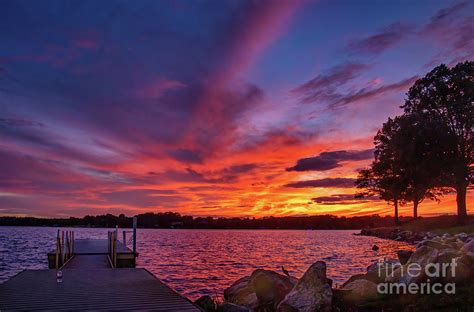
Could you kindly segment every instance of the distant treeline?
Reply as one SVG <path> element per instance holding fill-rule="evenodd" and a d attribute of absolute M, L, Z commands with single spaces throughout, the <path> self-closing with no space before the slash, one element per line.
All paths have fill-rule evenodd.
<path fill-rule="evenodd" d="M 371 216 L 349 217 L 338 217 L 329 215 L 290 217 L 238 218 L 222 218 L 185 216 L 172 212 L 164 213 L 148 213 L 137 215 L 138 223 L 138 228 L 174 228 L 197 229 L 356 229 L 389 226 L 393 224 L 393 217 L 383 217 L 376 215 Z M 69 218 L 44 218 L 22 217 L 0 217 L 0 226 L 41 226 L 64 227 L 114 227 L 117 225 L 122 228 L 132 227 L 133 218 L 121 214 L 117 216 L 110 214 L 86 217 L 80 218 L 71 217 Z"/>

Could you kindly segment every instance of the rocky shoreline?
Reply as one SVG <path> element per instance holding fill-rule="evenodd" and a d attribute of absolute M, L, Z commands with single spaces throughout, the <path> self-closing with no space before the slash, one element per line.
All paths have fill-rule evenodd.
<path fill-rule="evenodd" d="M 360 235 L 368 235 L 398 240 L 416 244 L 415 251 L 399 250 L 397 259 L 382 259 L 369 265 L 365 273 L 352 276 L 340 287 L 334 287 L 331 280 L 326 275 L 326 262 L 318 261 L 311 265 L 300 279 L 269 270 L 257 269 L 250 275 L 237 280 L 224 291 L 223 300 L 217 300 L 208 296 L 201 297 L 196 302 L 204 311 L 215 312 L 266 312 L 275 311 L 279 312 L 348 311 L 430 311 L 436 310 L 449 311 L 473 311 L 474 305 L 474 236 L 462 233 L 454 235 L 445 234 L 441 236 L 431 233 L 414 233 L 409 231 L 363 230 Z M 385 291 L 395 286 L 406 291 L 398 292 Z M 442 267 L 447 268 L 443 271 L 439 270 L 437 276 L 433 270 Z M 418 274 L 414 274 L 413 268 L 418 268 Z M 435 291 L 429 292 L 431 286 Z"/>
<path fill-rule="evenodd" d="M 373 229 L 363 229 L 360 233 L 355 235 L 370 236 L 398 241 L 405 242 L 412 244 L 417 244 L 422 241 L 436 238 L 438 235 L 434 233 L 430 232 L 416 232 L 402 229 L 398 228 L 377 228 Z"/>

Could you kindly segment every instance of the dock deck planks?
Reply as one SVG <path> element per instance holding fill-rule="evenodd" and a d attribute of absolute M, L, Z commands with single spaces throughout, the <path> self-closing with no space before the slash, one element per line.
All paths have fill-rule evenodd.
<path fill-rule="evenodd" d="M 74 255 L 85 255 L 104 254 L 108 254 L 108 243 L 107 239 L 75 239 L 74 244 Z M 133 251 L 127 247 L 117 240 L 117 253 L 133 253 Z"/>
<path fill-rule="evenodd" d="M 0 284 L 0 310 L 4 311 L 17 310 L 147 310 L 175 312 L 180 311 L 201 311 L 199 308 L 161 282 L 145 269 L 127 269 L 71 269 L 63 270 L 63 282 L 57 283 L 56 279 L 56 270 L 32 270 L 24 271 L 3 284 Z"/>
<path fill-rule="evenodd" d="M 69 261 L 65 265 L 62 269 L 92 269 L 107 268 L 111 268 L 109 260 L 107 255 L 76 255 Z"/>
<path fill-rule="evenodd" d="M 145 269 L 129 268 L 111 268 L 108 256 L 108 241 L 97 239 L 75 239 L 74 244 L 74 255 L 62 268 L 62 282 L 57 282 L 55 269 L 47 270 L 26 270 L 0 285 L 0 311 L 31 310 L 105 310 L 109 311 L 122 310 L 146 310 L 175 312 L 180 311 L 202 311 L 197 306 L 171 289 Z M 124 245 L 117 241 L 117 253 L 132 258 L 134 267 L 136 254 Z M 54 252 L 47 256 L 56 256 Z"/>

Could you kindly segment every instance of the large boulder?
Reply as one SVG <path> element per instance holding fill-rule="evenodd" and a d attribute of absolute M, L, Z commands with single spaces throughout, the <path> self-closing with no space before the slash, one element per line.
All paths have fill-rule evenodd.
<path fill-rule="evenodd" d="M 424 245 L 418 248 L 410 257 L 407 263 L 395 270 L 390 274 L 386 277 L 385 282 L 396 282 L 408 284 L 413 283 L 417 283 L 425 279 L 424 268 L 430 263 L 435 263 L 438 257 L 439 251 L 438 249 Z M 417 264 L 416 268 L 417 267 L 421 269 L 417 274 L 413 272 L 415 265 L 411 264 Z"/>
<path fill-rule="evenodd" d="M 474 240 L 471 240 L 464 244 L 461 250 L 468 256 L 472 258 L 474 258 Z"/>
<path fill-rule="evenodd" d="M 259 306 L 276 307 L 285 297 L 292 289 L 296 284 L 287 276 L 279 274 L 273 271 L 266 270 L 260 269 L 256 269 L 250 277 L 250 283 L 253 288 L 258 299 Z"/>
<path fill-rule="evenodd" d="M 342 287 L 344 293 L 343 297 L 345 301 L 348 301 L 352 303 L 360 303 L 365 302 L 376 299 L 378 297 L 377 284 L 368 280 L 364 279 L 358 279 L 349 283 Z"/>
<path fill-rule="evenodd" d="M 451 246 L 447 244 L 446 244 L 440 239 L 435 239 L 437 238 L 430 240 L 425 240 L 421 242 L 417 245 L 417 249 L 419 249 L 421 247 L 426 246 L 440 250 L 444 249 L 448 249 L 452 247 Z"/>
<path fill-rule="evenodd" d="M 451 265 L 446 271 L 441 274 L 441 281 L 446 283 L 450 282 L 459 283 L 463 283 L 467 282 L 471 280 L 471 276 L 472 274 L 470 266 L 461 261 L 461 257 L 457 257 L 459 258 L 454 258 L 455 264 L 456 265 Z"/>
<path fill-rule="evenodd" d="M 455 235 L 458 239 L 464 243 L 468 241 L 469 239 L 469 235 L 468 235 L 465 233 L 459 233 Z"/>
<path fill-rule="evenodd" d="M 392 273 L 392 271 L 396 269 L 402 265 L 397 260 L 391 259 L 385 259 L 382 261 L 377 261 L 373 262 L 370 266 L 367 267 L 367 274 L 368 278 L 366 278 L 366 279 L 376 283 L 379 283 L 385 281 L 386 277 Z"/>
<path fill-rule="evenodd" d="M 328 283 L 326 275 L 326 265 L 324 261 L 319 261 L 311 265 L 309 268 L 295 286 L 279 305 L 277 311 L 282 312 L 297 311 L 301 312 L 326 311 L 331 311 L 332 305 L 332 291 L 331 287 Z"/>
<path fill-rule="evenodd" d="M 296 283 L 296 279 L 285 276 L 269 270 L 257 269 L 249 276 L 240 279 L 235 282 L 228 288 L 224 292 L 224 297 L 227 301 L 253 309 L 257 309 L 259 307 L 266 307 L 270 309 L 275 308 L 285 297 L 289 293 Z"/>
<path fill-rule="evenodd" d="M 454 249 L 450 248 L 452 249 L 446 249 L 439 252 L 437 260 L 438 263 L 450 263 L 452 262 L 454 258 L 460 257 L 463 255 L 461 251 Z"/>
<path fill-rule="evenodd" d="M 348 284 L 354 281 L 359 279 L 363 279 L 370 280 L 371 277 L 366 274 L 354 274 L 356 275 L 352 275 L 347 281 L 342 284 L 342 288 Z"/>
<path fill-rule="evenodd" d="M 405 265 L 393 270 L 390 274 L 386 276 L 385 281 L 385 282 L 392 283 L 398 282 L 406 271 L 406 265 Z"/>
<path fill-rule="evenodd" d="M 424 280 L 426 276 L 424 272 L 427 265 L 431 263 L 435 263 L 438 257 L 439 251 L 438 249 L 427 246 L 422 246 L 415 251 L 409 259 L 406 265 L 408 270 L 405 270 L 404 274 L 399 281 L 406 284 L 414 283 L 418 283 L 423 280 Z M 421 272 L 418 274 L 410 274 L 409 270 L 410 268 L 410 264 L 414 264 L 414 263 L 418 264 L 421 268 Z"/>
<path fill-rule="evenodd" d="M 250 276 L 247 276 L 240 279 L 235 282 L 228 288 L 224 290 L 224 296 L 225 300 L 254 309 L 258 307 L 258 299 L 256 295 L 255 291 L 250 281 Z"/>
<path fill-rule="evenodd" d="M 408 264 L 413 263 L 417 263 L 421 265 L 423 267 L 430 263 L 434 262 L 438 256 L 439 252 L 436 248 L 434 248 L 427 246 L 423 246 L 419 248 L 418 248 L 410 257 L 407 263 Z"/>

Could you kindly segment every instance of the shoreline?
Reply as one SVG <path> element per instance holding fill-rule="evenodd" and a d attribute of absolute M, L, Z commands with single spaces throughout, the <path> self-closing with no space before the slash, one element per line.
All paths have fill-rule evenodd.
<path fill-rule="evenodd" d="M 360 236 L 368 236 L 381 238 L 395 241 L 404 242 L 415 245 L 424 240 L 432 239 L 438 236 L 437 234 L 430 232 L 415 232 L 398 228 L 377 228 L 373 229 L 363 229 L 355 235 Z"/>
<path fill-rule="evenodd" d="M 318 261 L 312 264 L 300 279 L 269 270 L 257 269 L 249 276 L 245 276 L 232 283 L 223 293 L 223 300 L 204 295 L 195 301 L 205 312 L 253 312 L 334 311 L 422 311 L 426 310 L 461 311 L 472 311 L 474 304 L 474 233 L 438 234 L 431 232 L 416 232 L 398 228 L 381 228 L 379 229 L 362 229 L 357 235 L 370 236 L 409 243 L 415 246 L 413 251 L 401 250 L 397 251 L 398 259 L 380 259 L 367 265 L 366 273 L 349 276 L 341 286 L 334 286 L 332 281 L 326 277 L 326 261 Z M 427 267 L 447 265 L 454 264 L 451 274 L 430 277 Z M 403 269 L 415 265 L 427 270 L 417 276 L 413 276 Z M 405 286 L 405 293 L 381 292 L 381 289 L 389 289 L 394 286 L 398 287 Z M 444 289 L 444 293 L 430 293 L 430 287 L 437 291 L 440 287 Z M 416 289 L 418 293 L 411 292 L 406 289 Z"/>

